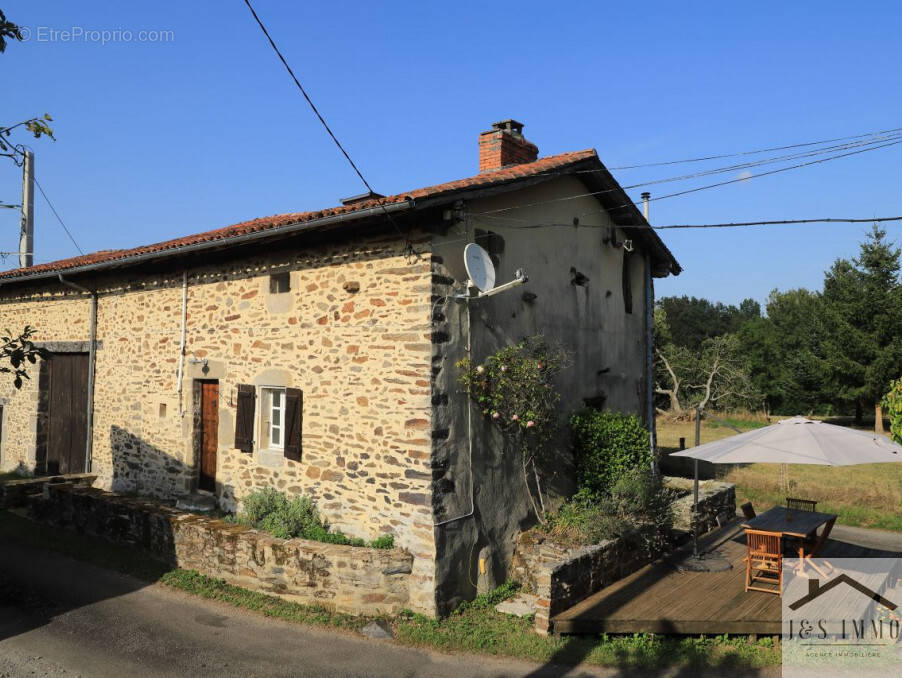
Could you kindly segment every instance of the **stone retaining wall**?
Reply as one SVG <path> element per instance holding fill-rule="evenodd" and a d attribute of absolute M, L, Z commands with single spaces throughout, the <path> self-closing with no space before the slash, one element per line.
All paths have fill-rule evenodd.
<path fill-rule="evenodd" d="M 724 482 L 710 480 L 699 482 L 699 502 L 698 507 L 699 535 L 726 523 L 734 517 L 736 513 L 735 485 Z M 694 496 L 692 492 L 693 481 L 680 478 L 667 478 L 666 483 L 671 487 L 689 490 L 689 494 L 680 498 L 674 502 L 675 518 L 674 529 L 692 532 L 692 508 L 694 501 Z"/>
<path fill-rule="evenodd" d="M 388 550 L 328 544 L 300 539 L 283 540 L 211 517 L 182 512 L 147 499 L 123 496 L 66 483 L 46 486 L 44 501 L 33 503 L 32 512 L 36 517 L 52 524 L 74 529 L 118 543 L 138 546 L 160 561 L 224 580 L 232 584 L 275 595 L 298 603 L 319 604 L 339 611 L 357 614 L 395 613 L 408 606 L 410 577 L 413 567 L 413 555 L 401 549 Z"/>
<path fill-rule="evenodd" d="M 8 508 L 27 506 L 28 496 L 41 492 L 46 483 L 60 483 L 67 482 L 91 486 L 97 476 L 90 474 L 68 474 L 64 476 L 29 477 L 0 482 L 0 510 Z"/>
<path fill-rule="evenodd" d="M 519 536 L 512 563 L 511 577 L 534 589 L 537 596 L 535 623 L 536 631 L 543 634 L 551 633 L 553 617 L 605 587 L 631 574 L 650 562 L 650 558 L 622 540 L 608 540 L 596 545 L 580 548 L 566 548 L 532 532 L 525 532 Z M 700 486 L 699 500 L 700 532 L 705 532 L 735 516 L 735 486 L 727 483 L 709 481 Z M 673 502 L 676 514 L 675 528 L 689 530 L 693 495 L 689 494 Z M 667 478 L 666 483 L 671 487 L 673 479 Z M 688 508 L 683 507 L 688 499 Z"/>

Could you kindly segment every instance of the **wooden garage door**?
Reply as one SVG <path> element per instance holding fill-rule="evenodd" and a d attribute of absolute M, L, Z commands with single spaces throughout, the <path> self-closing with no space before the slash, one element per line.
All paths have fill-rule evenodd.
<path fill-rule="evenodd" d="M 88 353 L 56 353 L 49 362 L 49 382 L 47 468 L 48 473 L 79 473 L 85 470 L 87 419 Z"/>

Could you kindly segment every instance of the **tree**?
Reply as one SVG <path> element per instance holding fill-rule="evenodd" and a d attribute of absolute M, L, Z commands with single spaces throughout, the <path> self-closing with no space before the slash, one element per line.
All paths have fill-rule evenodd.
<path fill-rule="evenodd" d="M 4 12 L 0 9 L 0 53 L 4 52 L 6 48 L 8 38 L 19 41 L 24 40 L 19 26 L 7 20 Z"/>
<path fill-rule="evenodd" d="M 34 333 L 34 329 L 26 325 L 21 335 L 14 337 L 10 331 L 6 330 L 5 336 L 0 337 L 0 373 L 14 375 L 13 380 L 16 389 L 20 389 L 23 384 L 23 379 L 29 379 L 27 372 L 23 367 L 27 364 L 35 364 L 38 357 L 44 359 L 49 358 L 49 353 L 46 349 L 35 346 L 30 340 Z"/>
<path fill-rule="evenodd" d="M 761 316 L 761 308 L 758 302 L 750 298 L 744 299 L 738 307 L 708 300 L 684 295 L 680 297 L 663 297 L 657 301 L 656 307 L 664 312 L 671 325 L 671 338 L 674 345 L 688 348 L 695 351 L 701 348 L 701 344 L 707 339 L 738 331 L 742 325 Z"/>
<path fill-rule="evenodd" d="M 46 112 L 43 117 L 36 117 L 7 126 L 0 125 L 0 156 L 11 157 L 16 164 L 20 165 L 25 151 L 18 145 L 10 142 L 9 138 L 13 130 L 21 127 L 32 133 L 35 138 L 46 136 L 55 139 L 53 131 L 46 123 L 53 120 Z M 0 54 L 6 51 L 7 39 L 22 41 L 23 37 L 19 26 L 7 20 L 5 14 L 0 9 Z"/>
<path fill-rule="evenodd" d="M 784 292 L 772 291 L 767 301 L 767 317 L 760 317 L 743 325 L 738 334 L 742 353 L 747 363 L 750 376 L 757 389 L 761 392 L 770 411 L 785 414 L 802 414 L 820 410 L 830 401 L 829 392 L 824 383 L 825 366 L 823 357 L 825 329 L 821 295 L 803 288 Z"/>
<path fill-rule="evenodd" d="M 837 402 L 855 407 L 856 419 L 860 420 L 862 409 L 874 407 L 876 432 L 883 432 L 881 400 L 887 391 L 891 380 L 902 372 L 902 285 L 899 280 L 900 264 L 900 250 L 886 240 L 886 232 L 875 224 L 860 247 L 859 256 L 852 260 L 838 259 L 825 276 L 823 298 L 824 302 L 823 315 L 830 328 L 825 341 L 825 355 L 828 378 Z"/>
<path fill-rule="evenodd" d="M 701 408 L 756 407 L 761 401 L 760 393 L 751 379 L 738 336 L 734 334 L 726 334 L 704 340 L 697 352 L 672 343 L 656 347 L 655 394 L 667 397 L 668 410 L 659 407 L 659 411 L 679 416 L 688 409 Z"/>
<path fill-rule="evenodd" d="M 6 330 L 6 336 L 0 337 L 0 374 L 12 374 L 15 388 L 20 389 L 24 380 L 29 378 L 24 367 L 27 363 L 34 364 L 38 357 L 47 358 L 50 354 L 44 349 L 36 347 L 29 339 L 35 333 L 32 327 L 26 325 L 22 333 L 14 337 L 12 332 Z M 11 157 L 16 164 L 21 164 L 21 160 L 24 156 L 24 149 L 8 141 L 13 130 L 20 127 L 27 129 L 37 138 L 45 135 L 53 138 L 53 130 L 45 123 L 52 120 L 49 114 L 45 114 L 42 119 L 34 118 L 17 123 L 8 127 L 0 126 L 0 156 Z M 7 20 L 5 14 L 0 9 L 0 53 L 5 51 L 8 39 L 21 41 L 23 37 L 20 28 L 15 24 Z"/>

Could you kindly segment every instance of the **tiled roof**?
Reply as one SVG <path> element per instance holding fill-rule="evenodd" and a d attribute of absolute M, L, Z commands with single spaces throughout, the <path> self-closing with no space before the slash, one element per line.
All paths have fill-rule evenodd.
<path fill-rule="evenodd" d="M 159 253 L 161 256 L 170 251 L 174 254 L 181 248 L 206 242 L 225 241 L 235 237 L 263 231 L 274 230 L 293 224 L 315 221 L 322 218 L 358 212 L 384 205 L 404 202 L 410 199 L 437 198 L 466 190 L 481 189 L 532 177 L 563 168 L 586 160 L 597 159 L 597 153 L 592 149 L 541 158 L 535 162 L 512 166 L 466 178 L 377 199 L 316 211 L 284 214 L 260 218 L 205 232 L 130 249 L 100 251 L 81 256 L 40 264 L 30 267 L 0 272 L 0 279 L 27 277 L 120 261 L 124 264 L 133 257 Z"/>

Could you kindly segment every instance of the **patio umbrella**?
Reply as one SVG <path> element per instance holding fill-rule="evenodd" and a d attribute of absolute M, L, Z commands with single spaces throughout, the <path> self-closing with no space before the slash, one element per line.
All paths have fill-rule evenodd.
<path fill-rule="evenodd" d="M 886 438 L 872 433 L 826 423 L 797 416 L 772 425 L 702 445 L 669 456 L 686 457 L 714 463 L 727 464 L 752 463 L 810 464 L 834 466 L 841 466 L 874 463 L 902 462 L 902 447 Z"/>
<path fill-rule="evenodd" d="M 902 462 L 902 447 L 879 435 L 830 424 L 797 416 L 772 425 L 702 445 L 669 455 L 673 457 L 688 457 L 696 460 L 695 477 L 695 503 L 693 511 L 697 513 L 698 491 L 697 460 L 718 464 L 761 463 L 792 464 L 809 464 L 837 466 L 877 463 Z M 695 553 L 697 557 L 697 533 Z"/>

